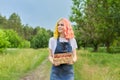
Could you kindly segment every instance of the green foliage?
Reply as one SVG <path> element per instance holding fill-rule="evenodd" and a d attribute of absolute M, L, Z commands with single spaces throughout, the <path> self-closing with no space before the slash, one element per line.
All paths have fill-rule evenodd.
<path fill-rule="evenodd" d="M 19 36 L 23 36 L 22 35 L 23 30 L 22 32 L 22 26 L 20 16 L 18 14 L 14 13 L 12 13 L 9 18 L 8 21 L 8 27 L 7 25 L 8 29 L 12 29 L 17 32 Z"/>
<path fill-rule="evenodd" d="M 6 30 L 5 32 L 8 38 L 8 40 L 10 43 L 11 44 L 7 47 L 10 48 L 18 48 L 22 41 L 22 38 L 18 36 L 18 34 L 13 30 Z"/>
<path fill-rule="evenodd" d="M 24 40 L 22 40 L 22 41 L 18 47 L 21 48 L 30 48 L 30 41 Z"/>
<path fill-rule="evenodd" d="M 84 4 L 84 0 L 72 0 L 73 2 L 73 4 L 71 8 L 72 12 L 73 13 L 69 16 L 71 17 L 69 17 L 72 22 L 76 22 L 75 23 L 73 26 L 74 31 L 75 33 L 75 37 L 77 41 L 78 47 L 79 48 L 84 45 L 82 45 L 82 40 L 80 30 L 80 28 L 84 26 L 83 19 L 83 14 Z"/>
<path fill-rule="evenodd" d="M 79 30 L 74 30 L 75 34 L 76 41 L 77 41 L 78 48 L 79 50 L 82 45 L 83 47 L 81 38 L 80 35 L 81 37 Z"/>
<path fill-rule="evenodd" d="M 8 48 L 6 47 L 9 46 L 8 38 L 3 30 L 0 29 L 0 52 L 4 52 L 2 51 L 6 49 L 4 48 Z"/>
<path fill-rule="evenodd" d="M 30 27 L 29 24 L 25 24 L 25 25 L 21 23 L 21 21 L 20 17 L 17 13 L 13 13 L 8 17 L 10 18 L 6 19 L 7 18 L 1 15 L 0 16 L 0 29 L 4 29 L 6 33 L 8 38 L 8 42 L 10 42 L 10 45 L 6 46 L 9 48 L 16 48 L 20 47 L 18 48 L 24 48 L 22 47 L 26 48 L 30 47 L 34 48 L 47 47 L 49 37 L 51 37 L 53 33 L 51 30 L 47 30 L 44 28 L 39 27 L 41 26 L 36 26 L 34 29 L 31 25 Z M 40 32 L 41 30 L 41 34 Z M 40 40 L 37 40 L 38 39 Z"/>
<path fill-rule="evenodd" d="M 120 8 L 119 10 L 120 4 L 119 6 L 120 2 L 119 0 L 72 0 L 73 2 L 73 6 L 71 7 L 72 13 L 70 17 L 70 19 L 71 21 L 77 23 L 74 25 L 78 28 L 75 29 L 77 29 L 79 33 L 76 33 L 80 35 L 76 37 L 80 37 L 81 41 L 83 45 L 81 46 L 86 46 L 84 45 L 89 44 L 93 46 L 95 52 L 96 51 L 97 51 L 100 44 L 104 45 L 104 43 L 107 48 L 106 49 L 107 51 L 111 50 L 109 49 L 111 45 L 114 41 L 115 40 L 119 37 L 120 33 L 120 21 L 119 23 L 120 19 Z"/>
<path fill-rule="evenodd" d="M 28 25 L 24 25 L 26 26 L 23 26 L 23 38 L 26 40 L 30 41 L 33 36 L 35 35 L 34 32 L 35 29 L 34 29 Z"/>
<path fill-rule="evenodd" d="M 120 53 L 120 47 L 115 47 L 111 46 L 110 49 L 110 51 L 108 52 L 113 53 Z"/>
<path fill-rule="evenodd" d="M 8 40 L 10 44 L 8 47 L 9 48 L 29 48 L 30 46 L 30 42 L 26 40 L 23 39 L 19 36 L 18 35 L 14 30 L 5 30 L 6 34 L 8 38 Z"/>
<path fill-rule="evenodd" d="M 48 30 L 47 31 L 51 38 L 53 35 L 53 31 L 51 31 L 50 29 Z"/>
<path fill-rule="evenodd" d="M 7 28 L 7 21 L 6 17 L 3 17 L 0 13 L 0 28 L 3 29 Z"/>
<path fill-rule="evenodd" d="M 32 38 L 34 39 L 31 40 L 31 47 L 34 48 L 44 48 L 48 46 L 48 41 L 50 37 L 47 31 L 43 28 L 41 28 L 37 34 L 38 35 L 34 35 L 36 36 Z"/>

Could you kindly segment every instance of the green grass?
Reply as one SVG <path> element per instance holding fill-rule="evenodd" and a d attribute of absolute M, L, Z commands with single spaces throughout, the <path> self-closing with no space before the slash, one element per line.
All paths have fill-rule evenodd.
<path fill-rule="evenodd" d="M 36 49 L 38 50 L 32 49 L 11 49 L 10 51 L 10 49 L 6 51 L 7 54 L 0 55 L 0 80 L 19 80 L 19 78 L 25 74 L 27 72 L 35 68 L 39 65 L 40 65 L 43 60 L 48 56 L 48 53 L 46 49 Z"/>
<path fill-rule="evenodd" d="M 83 50 L 79 50 L 81 51 L 77 51 L 78 56 L 78 60 L 75 64 L 74 66 L 75 70 L 75 80 L 119 80 L 120 78 L 120 63 L 119 65 L 120 61 L 119 63 L 120 59 L 120 54 L 111 54 L 100 52 L 99 53 L 91 52 Z"/>
<path fill-rule="evenodd" d="M 75 80 L 119 80 L 120 78 L 120 63 L 119 65 L 120 58 L 120 54 L 110 54 L 103 52 L 99 52 L 95 53 L 85 50 L 78 50 L 77 53 L 78 57 L 78 61 L 74 64 L 75 76 Z M 6 51 L 6 54 L 0 54 L 0 80 L 19 80 L 20 76 L 21 77 L 30 71 L 34 69 L 41 64 L 41 63 L 48 55 L 48 50 L 46 49 L 10 49 Z M 51 67 L 50 65 L 49 67 Z"/>

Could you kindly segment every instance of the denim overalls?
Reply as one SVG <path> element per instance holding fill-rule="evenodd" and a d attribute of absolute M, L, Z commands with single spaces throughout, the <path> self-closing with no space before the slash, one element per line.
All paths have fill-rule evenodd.
<path fill-rule="evenodd" d="M 66 64 L 62 64 L 58 66 L 54 66 L 53 64 L 51 71 L 50 80 L 74 80 L 74 76 L 73 65 Z M 59 37 L 57 40 L 57 46 L 56 47 L 54 55 L 55 54 L 59 53 L 72 52 L 72 46 L 71 48 L 70 42 L 59 42 Z"/>

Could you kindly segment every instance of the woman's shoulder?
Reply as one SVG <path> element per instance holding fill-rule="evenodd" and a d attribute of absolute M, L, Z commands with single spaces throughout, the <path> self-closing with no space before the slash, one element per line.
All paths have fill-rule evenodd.
<path fill-rule="evenodd" d="M 51 41 L 56 41 L 57 39 L 53 37 L 52 37 L 48 40 Z"/>
<path fill-rule="evenodd" d="M 70 41 L 76 41 L 76 39 L 75 38 L 71 38 Z"/>

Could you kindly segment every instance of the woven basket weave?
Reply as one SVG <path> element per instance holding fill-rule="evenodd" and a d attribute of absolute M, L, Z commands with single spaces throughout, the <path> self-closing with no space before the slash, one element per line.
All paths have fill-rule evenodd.
<path fill-rule="evenodd" d="M 54 54 L 54 58 L 53 59 L 54 63 L 59 64 L 73 64 L 73 54 L 71 53 L 61 53 L 63 54 L 60 53 L 58 54 Z"/>

